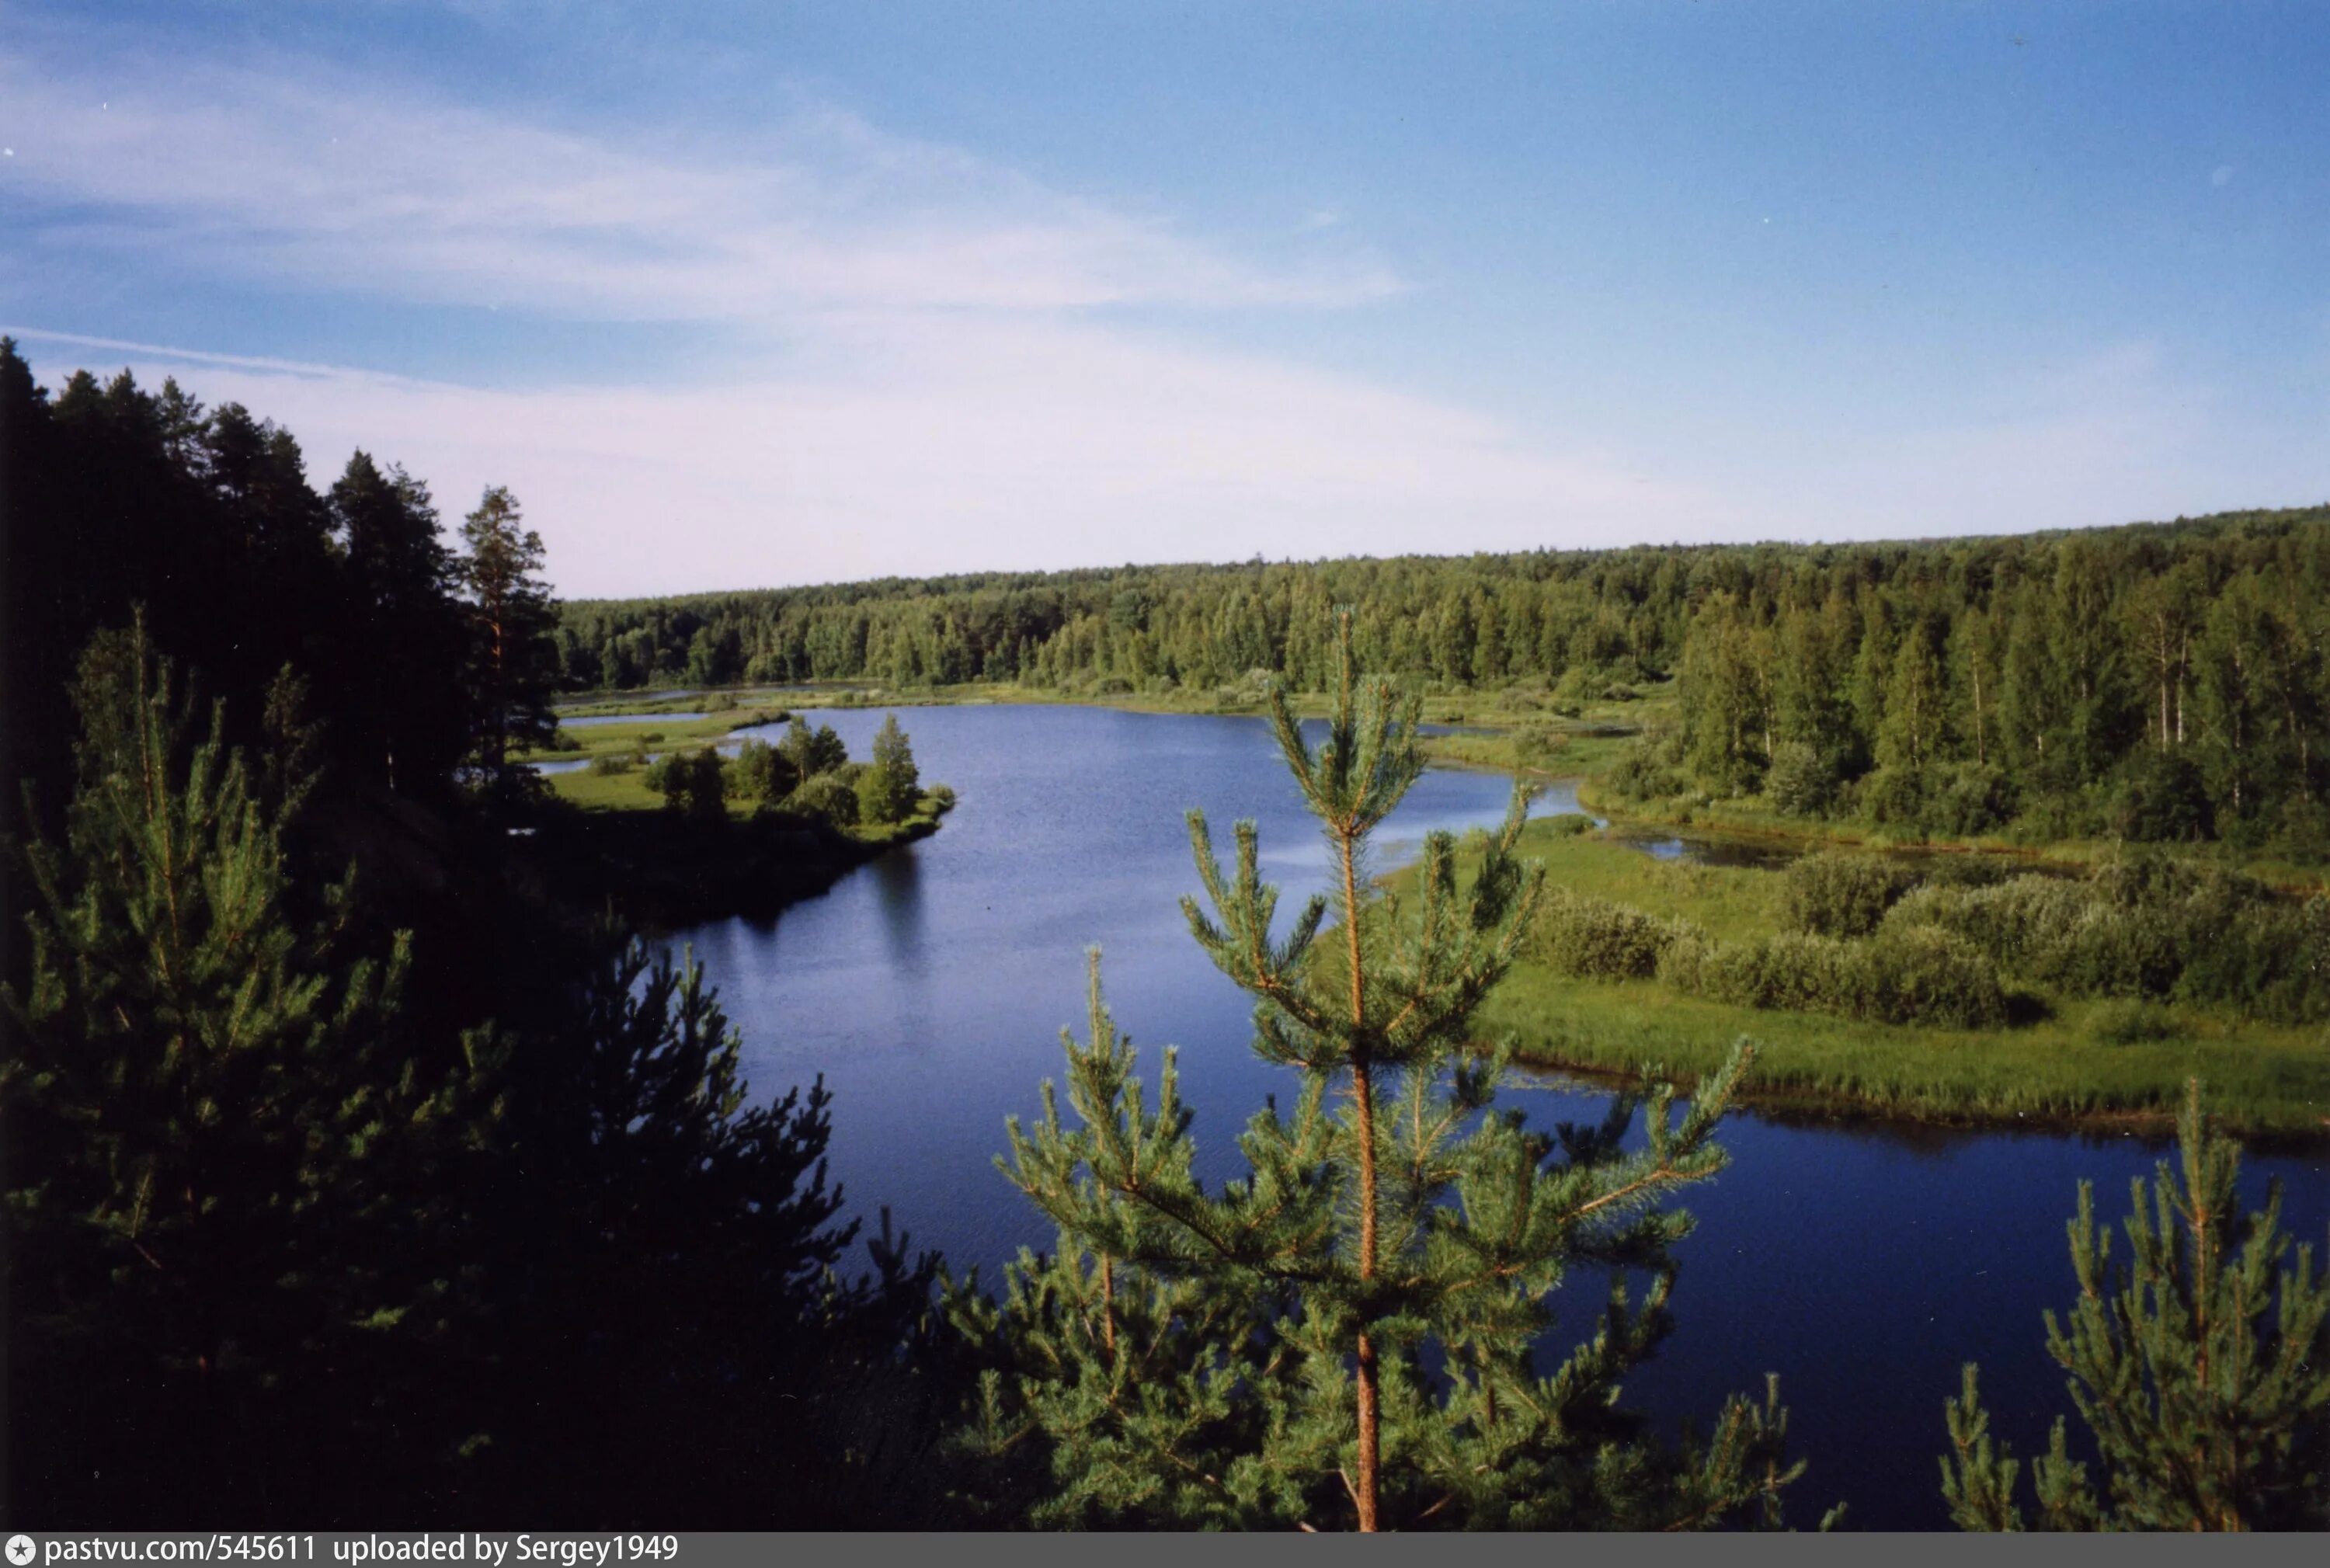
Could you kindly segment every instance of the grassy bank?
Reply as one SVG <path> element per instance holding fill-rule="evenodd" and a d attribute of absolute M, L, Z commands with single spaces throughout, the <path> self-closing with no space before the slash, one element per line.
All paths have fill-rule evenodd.
<path fill-rule="evenodd" d="M 626 722 L 597 723 L 560 730 L 558 745 L 551 749 L 518 753 L 518 760 L 528 761 L 567 761 L 630 754 L 641 748 L 652 752 L 693 747 L 714 742 L 738 730 L 782 722 L 791 715 L 786 708 L 740 705 L 697 718 L 679 718 L 666 714 L 644 714 L 632 721 L 625 709 Z"/>
<path fill-rule="evenodd" d="M 1679 991 L 1653 979 L 1577 979 L 1525 959 L 1493 996 L 1482 1018 L 1483 1037 L 1516 1039 L 1519 1061 L 1541 1066 L 1628 1074 L 1651 1067 L 1688 1079 L 1713 1067 L 1742 1034 L 1760 1042 L 1753 1091 L 1766 1097 L 1929 1119 L 1968 1123 L 2063 1122 L 2167 1125 L 2185 1079 L 2197 1074 L 2228 1122 L 2249 1133 L 2323 1136 L 2330 1129 L 2330 1043 L 2320 1025 L 2280 1027 L 2180 1006 L 2168 1011 L 2176 1037 L 2113 1044 L 2111 1001 L 2041 996 L 2042 1016 L 2010 1026 L 1975 1030 L 1874 1024 L 1829 1015 L 1734 1006 Z M 1781 928 L 1783 881 L 1770 872 L 1657 860 L 1596 835 L 1567 837 L 1532 824 L 1525 853 L 1546 863 L 1552 883 L 1653 914 L 1693 921 L 1717 941 L 1744 940 Z"/>

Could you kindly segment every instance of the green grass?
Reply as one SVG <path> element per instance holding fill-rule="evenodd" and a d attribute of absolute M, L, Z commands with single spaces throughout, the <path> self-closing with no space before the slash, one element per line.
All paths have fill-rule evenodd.
<path fill-rule="evenodd" d="M 1632 1075 L 1655 1071 L 1689 1080 L 1714 1067 L 1742 1034 L 1759 1043 L 1750 1086 L 1753 1095 L 1934 1119 L 1983 1123 L 2025 1121 L 2168 1124 L 2186 1078 L 2202 1078 L 2213 1109 L 2240 1131 L 2320 1136 L 2330 1127 L 2330 1040 L 2320 1026 L 2278 1027 L 2182 1007 L 2167 1011 L 2174 1037 L 2110 1044 L 2125 1004 L 2083 998 L 2045 998 L 2053 1015 L 2028 1025 L 1985 1032 L 1871 1025 L 1821 1015 L 1746 1008 L 1685 995 L 1654 982 L 1573 979 L 1524 959 L 1492 997 L 1479 1022 L 1483 1040 L 1514 1039 L 1522 1063 Z M 1562 837 L 1531 826 L 1524 853 L 1547 864 L 1549 879 L 1592 895 L 1696 921 L 1719 940 L 1736 940 L 1778 928 L 1781 881 L 1772 872 L 1660 861 L 1596 836 Z"/>
<path fill-rule="evenodd" d="M 659 810 L 665 808 L 664 798 L 646 784 L 644 769 L 614 775 L 595 774 L 587 770 L 549 776 L 546 781 L 561 798 L 589 810 Z M 922 836 L 932 829 L 942 814 L 926 795 L 922 808 L 900 823 L 851 826 L 838 830 L 863 844 L 879 845 Z M 731 820 L 750 818 L 760 806 L 758 801 L 732 799 L 725 803 Z"/>
<path fill-rule="evenodd" d="M 780 722 L 789 715 L 784 709 L 739 707 L 696 720 L 678 720 L 665 716 L 648 716 L 632 723 L 597 724 L 560 731 L 566 749 L 517 753 L 517 760 L 534 761 L 586 760 L 596 756 L 629 754 L 642 744 L 651 752 L 687 749 L 716 741 L 736 730 Z"/>
<path fill-rule="evenodd" d="M 1768 807 L 1759 795 L 1717 800 L 1679 799 L 1643 802 L 1613 799 L 1594 779 L 1615 757 L 1615 751 L 1597 767 L 1581 768 L 1580 800 L 1588 809 L 1616 820 L 1668 827 L 1700 834 L 1804 845 L 1826 845 L 1878 851 L 1909 849 L 1937 853 L 1996 855 L 2055 865 L 2092 866 L 2117 859 L 2125 850 L 2121 841 L 2107 839 L 2027 841 L 1995 836 L 1953 837 L 1890 831 L 1851 821 L 1830 821 L 1787 817 Z M 2325 886 L 2324 868 L 2237 854 L 2220 845 L 2188 846 L 2184 853 L 2212 859 L 2287 893 L 2305 895 Z"/>

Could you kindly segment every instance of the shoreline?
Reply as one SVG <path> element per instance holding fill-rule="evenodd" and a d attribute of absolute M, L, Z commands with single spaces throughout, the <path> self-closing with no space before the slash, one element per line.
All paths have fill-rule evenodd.
<path fill-rule="evenodd" d="M 1887 1130 L 1977 1137 L 2015 1132 L 2051 1137 L 2133 1138 L 2166 1148 L 2174 1142 L 2177 1114 L 2174 1109 L 2113 1108 L 2085 1110 L 2010 1110 L 1976 1102 L 1953 1109 L 1885 1100 L 1801 1085 L 1759 1084 L 1752 1065 L 1736 1097 L 1738 1108 L 1785 1126 L 1816 1125 L 1864 1129 L 1880 1136 Z M 1608 1091 L 1639 1090 L 1654 1082 L 1671 1082 L 1686 1095 L 1696 1089 L 1699 1074 L 1677 1071 L 1631 1069 L 1517 1050 L 1508 1063 L 1511 1072 L 1572 1080 L 1581 1088 Z M 2323 1115 L 2318 1128 L 2255 1126 L 2227 1113 L 2212 1111 L 2225 1130 L 2256 1151 L 2298 1155 L 2330 1152 L 2330 1114 Z"/>

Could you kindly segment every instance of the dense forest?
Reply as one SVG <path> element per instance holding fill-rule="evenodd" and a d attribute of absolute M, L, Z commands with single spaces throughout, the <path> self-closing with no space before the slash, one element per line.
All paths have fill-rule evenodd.
<path fill-rule="evenodd" d="M 1449 834 L 1426 842 L 1415 902 L 1397 906 L 1361 874 L 1369 836 L 1423 771 L 1416 697 L 1354 669 L 1435 674 L 1451 581 L 1469 638 L 1446 679 L 1509 681 L 1558 601 L 1583 607 L 1529 678 L 1646 683 L 1680 669 L 1693 716 L 1680 766 L 1777 770 L 1795 717 L 1708 749 L 1731 686 L 1701 671 L 1700 622 L 1787 638 L 1852 605 L 1890 660 L 1866 753 L 1838 754 L 1837 779 L 1952 764 L 1937 728 L 1902 754 L 1895 668 L 1918 669 L 1915 571 L 1837 578 L 1819 595 L 1683 582 L 1703 557 L 1647 551 L 1571 561 L 1607 576 L 1499 575 L 1477 562 L 1237 569 L 732 600 L 725 622 L 687 608 L 559 607 L 516 496 L 489 487 L 449 539 L 424 483 L 360 452 L 320 491 L 293 436 L 244 409 L 79 373 L 52 395 L 0 338 L 0 509 L 5 519 L 5 954 L 0 954 L 0 1192 L 5 1195 L 6 1517 L 31 1528 L 685 1528 L 956 1525 L 1339 1527 L 1782 1525 L 1807 1487 L 1776 1390 L 1712 1391 L 1697 1435 L 1659 1432 L 1619 1394 L 1672 1332 L 1682 1194 L 1725 1166 L 1717 1131 L 1753 1049 L 1692 1087 L 1616 1095 L 1600 1125 L 1540 1130 L 1494 1102 L 1501 1062 L 1471 1053 L 1469 1021 L 1537 930 L 1544 871 L 1519 860 L 1524 796 L 1463 874 Z M 997 674 L 1015 679 L 1205 680 L 1277 666 L 1334 694 L 1328 742 L 1310 745 L 1275 686 L 1273 732 L 1341 866 L 1340 891 L 1281 922 L 1247 823 L 1224 857 L 1194 816 L 1191 933 L 1256 1006 L 1255 1051 L 1290 1077 L 1244 1128 L 1241 1180 L 1200 1183 L 1172 1058 L 1144 1085 L 1093 980 L 1088 1034 L 1065 1042 L 1068 1107 L 996 1134 L 1007 1175 L 1061 1238 L 986 1283 L 849 1221 L 823 1162 L 838 1106 L 819 1085 L 751 1084 L 711 978 L 641 940 L 637 905 L 518 755 L 549 741 L 558 682 L 587 682 L 577 627 L 675 642 L 696 675 L 863 675 L 881 623 L 886 659 L 983 595 L 1025 617 Z M 2330 1291 L 2274 1215 L 2231 1223 L 2237 1156 L 2192 1102 L 2180 1129 L 2187 1157 L 2138 1203 L 2127 1269 L 2104 1259 L 2085 1194 L 2071 1240 L 2080 1299 L 2055 1346 L 2088 1435 L 2032 1459 L 2028 1507 L 1969 1369 L 1931 1435 L 1953 1518 L 1970 1528 L 2320 1525 L 2330 1429 Z M 2161 549 L 2226 570 L 2172 672 L 2158 747 L 2173 757 L 2229 721 L 2206 693 L 2214 638 L 2319 637 L 2319 605 L 2283 590 L 2321 563 L 2318 520 L 2259 519 L 2166 531 Z M 838 745 L 805 725 L 734 764 L 664 762 L 653 820 L 768 877 L 821 842 L 782 807 L 818 781 L 843 811 Z M 2088 723 L 2133 767 L 2147 746 L 2128 619 L 2079 617 L 2070 542 L 2024 543 L 2051 571 L 2027 602 L 2117 639 L 2091 673 L 2123 705 L 1973 725 L 1977 767 L 2017 721 L 2052 751 Z M 2230 821 L 2266 820 L 2265 784 L 2310 799 L 2320 702 L 2290 686 L 2244 732 Z M 1565 1359 L 1542 1357 L 1555 1291 L 1586 1272 L 1633 1277 Z M 846 793 L 856 809 L 895 815 L 918 789 L 905 734 L 889 725 Z M 766 663 L 781 628 L 858 639 L 850 668 Z M 2115 605 L 2149 602 L 2135 534 L 2098 544 Z M 1201 622 L 1206 664 L 1142 665 Z"/>
<path fill-rule="evenodd" d="M 292 434 L 234 404 L 207 410 L 179 388 L 74 374 L 52 396 L 0 339 L 0 499 L 5 509 L 5 968 L 0 971 L 0 1188 L 6 1195 L 6 1516 L 34 1527 L 197 1527 L 259 1517 L 296 1525 L 719 1522 L 762 1525 L 916 1518 L 912 1494 L 871 1501 L 869 1448 L 912 1463 L 926 1368 L 900 1361 L 927 1322 L 933 1261 L 857 1244 L 820 1163 L 831 1112 L 820 1086 L 748 1086 L 714 987 L 637 940 L 629 889 L 592 874 L 575 820 L 511 754 L 550 735 L 552 600 L 542 545 L 500 488 L 448 529 L 423 482 L 360 452 L 319 489 Z M 782 886 L 742 825 L 706 825 L 678 810 L 627 814 L 728 858 Z M 797 858 L 821 840 L 772 834 L 767 853 Z"/>
<path fill-rule="evenodd" d="M 1315 693 L 1329 684 L 1329 609 L 1354 606 L 1356 646 L 1366 666 L 1449 690 L 1495 688 L 1539 693 L 1549 713 L 1672 685 L 1673 715 L 1612 782 L 1634 798 L 1764 796 L 1777 811 L 1938 835 L 2215 840 L 2318 862 L 2330 844 L 2330 506 L 2060 534 L 1877 544 L 1710 546 L 971 576 L 564 605 L 554 636 L 568 687 L 867 680 L 900 688 L 988 681 L 1088 694 L 1184 692 L 1254 698 L 1265 674 Z"/>

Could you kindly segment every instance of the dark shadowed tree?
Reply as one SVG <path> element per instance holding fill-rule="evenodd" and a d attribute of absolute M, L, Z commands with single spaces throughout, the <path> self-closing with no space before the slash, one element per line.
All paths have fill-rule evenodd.
<path fill-rule="evenodd" d="M 463 523 L 462 536 L 468 552 L 459 571 L 471 612 L 472 686 L 478 710 L 471 757 L 497 785 L 507 780 L 510 750 L 545 744 L 556 730 L 549 703 L 556 686 L 558 668 L 549 585 L 541 577 L 545 554 L 539 534 L 525 527 L 516 500 L 505 486 L 491 486 Z"/>

